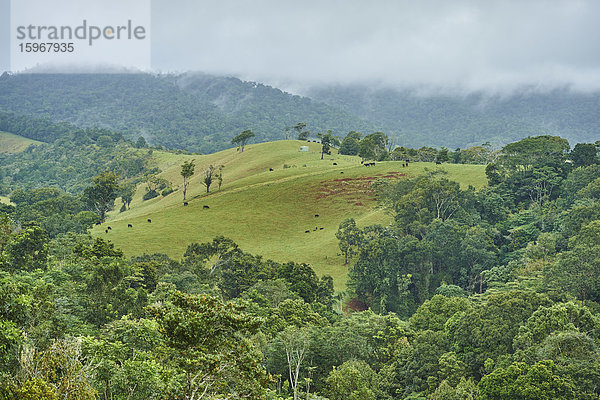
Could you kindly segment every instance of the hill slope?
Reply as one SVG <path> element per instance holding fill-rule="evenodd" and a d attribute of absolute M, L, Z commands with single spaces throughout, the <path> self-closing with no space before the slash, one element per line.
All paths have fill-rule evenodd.
<path fill-rule="evenodd" d="M 374 208 L 377 203 L 369 187 L 376 178 L 399 179 L 421 173 L 425 167 L 434 167 L 427 163 L 416 163 L 405 169 L 397 162 L 382 162 L 368 168 L 361 165 L 358 157 L 337 155 L 327 156 L 320 161 L 320 144 L 308 143 L 310 152 L 299 152 L 299 146 L 307 143 L 296 141 L 280 141 L 248 146 L 242 154 L 233 149 L 205 156 L 175 155 L 170 153 L 154 152 L 153 156 L 163 171 L 161 175 L 176 185 L 181 184 L 180 167 L 184 160 L 195 159 L 196 171 L 188 190 L 189 206 L 183 206 L 181 190 L 164 197 L 142 202 L 143 188 L 139 186 L 130 210 L 121 213 L 112 211 L 107 223 L 94 229 L 93 234 L 111 240 L 128 255 L 163 252 L 177 259 L 181 258 L 189 243 L 209 241 L 219 235 L 230 237 L 246 251 L 279 261 L 308 262 L 320 274 L 331 274 L 338 289 L 343 288 L 347 269 L 339 252 L 335 235 L 340 223 L 348 217 L 354 217 L 360 225 L 388 222 L 390 217 L 383 210 Z M 442 167 L 449 172 L 449 177 L 467 185 L 482 186 L 485 181 L 484 166 L 447 164 Z M 204 169 L 211 165 L 225 165 L 223 187 L 208 194 L 201 182 Z M 112 229 L 105 233 L 106 225 Z"/>

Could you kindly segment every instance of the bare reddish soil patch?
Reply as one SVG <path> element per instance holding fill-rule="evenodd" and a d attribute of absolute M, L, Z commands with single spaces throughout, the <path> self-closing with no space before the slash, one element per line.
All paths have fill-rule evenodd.
<path fill-rule="evenodd" d="M 365 176 L 353 178 L 337 178 L 337 179 L 321 181 L 320 186 L 317 191 L 316 199 L 325 199 L 333 196 L 345 198 L 348 203 L 358 206 L 366 206 L 365 202 L 375 201 L 376 200 L 372 185 L 375 180 L 384 178 L 387 179 L 400 179 L 406 175 L 399 172 L 387 172 L 389 173 L 379 174 L 372 176 Z"/>
<path fill-rule="evenodd" d="M 364 303 L 356 298 L 353 298 L 350 300 L 345 304 L 344 311 L 348 312 L 349 311 L 364 311 L 368 309 L 368 306 Z"/>

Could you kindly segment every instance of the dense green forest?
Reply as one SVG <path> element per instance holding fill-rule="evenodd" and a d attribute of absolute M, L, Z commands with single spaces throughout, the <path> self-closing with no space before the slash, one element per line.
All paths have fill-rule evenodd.
<path fill-rule="evenodd" d="M 99 219 L 90 203 L 118 186 L 117 173 L 107 172 L 86 181 L 85 189 L 69 195 L 56 188 L 21 189 L 10 193 L 13 204 L 0 207 L 0 399 L 331 399 L 600 399 L 600 162 L 595 144 L 577 144 L 572 150 L 565 138 L 537 135 L 506 145 L 485 168 L 489 185 L 481 190 L 461 187 L 437 170 L 410 179 L 375 182 L 379 201 L 395 218 L 389 226 L 358 226 L 352 218 L 341 222 L 337 235 L 340 251 L 347 255 L 349 276 L 346 292 L 334 293 L 331 277 L 318 277 L 309 265 L 293 262 L 278 263 L 244 251 L 224 236 L 205 243 L 191 243 L 180 261 L 156 253 L 128 259 L 109 242 L 89 237 L 84 230 Z M 386 140 L 381 134 L 357 140 L 365 159 L 379 159 L 387 147 L 372 145 Z M 459 161 L 463 152 L 449 153 L 441 149 L 435 155 L 439 162 Z M 426 158 L 429 151 L 402 149 L 397 156 L 414 153 Z M 114 191 L 105 196 L 114 201 Z"/>
<path fill-rule="evenodd" d="M 99 127 L 121 132 L 129 139 L 135 141 L 141 136 L 151 145 L 161 145 L 167 148 L 209 153 L 228 148 L 232 137 L 244 130 L 251 129 L 256 133 L 256 141 L 261 142 L 285 138 L 291 127 L 300 121 L 307 123 L 308 129 L 316 133 L 330 129 L 340 136 L 351 129 L 376 130 L 374 124 L 368 123 L 341 110 L 307 98 L 293 95 L 265 85 L 232 78 L 223 78 L 200 74 L 178 75 L 122 74 L 3 74 L 0 78 L 0 111 L 9 112 L 40 118 L 45 117 L 57 122 L 68 122 L 80 127 Z"/>
<path fill-rule="evenodd" d="M 445 146 L 450 148 L 475 146 L 487 142 L 496 147 L 530 136 L 542 134 L 558 135 L 567 139 L 572 143 L 596 141 L 600 126 L 597 116 L 600 111 L 600 93 L 577 93 L 564 88 L 546 92 L 526 88 L 512 94 L 501 94 L 495 95 L 482 92 L 467 94 L 446 95 L 422 93 L 415 89 L 389 89 L 364 86 L 332 86 L 314 88 L 306 92 L 309 97 L 340 108 L 352 114 L 377 124 L 383 131 L 396 140 L 396 144 L 413 147 L 428 146 Z"/>
<path fill-rule="evenodd" d="M 79 128 L 67 123 L 55 123 L 47 119 L 38 119 L 0 112 L 0 130 L 9 132 L 45 143 L 37 146 L 31 145 L 22 152 L 11 154 L 0 154 L 0 194 L 7 194 L 16 189 L 30 189 L 42 186 L 52 186 L 72 194 L 80 194 L 89 183 L 92 177 L 108 169 L 118 174 L 121 178 L 135 181 L 152 170 L 150 149 L 138 149 L 121 134 L 106 129 L 96 128 Z"/>

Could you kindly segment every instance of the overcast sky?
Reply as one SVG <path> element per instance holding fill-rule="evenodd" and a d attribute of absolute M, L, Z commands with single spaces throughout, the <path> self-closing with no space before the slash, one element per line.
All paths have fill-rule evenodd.
<path fill-rule="evenodd" d="M 151 18 L 152 70 L 166 72 L 200 71 L 237 76 L 289 88 L 325 83 L 375 82 L 384 85 L 411 85 L 463 90 L 487 89 L 501 91 L 525 85 L 544 88 L 567 85 L 577 90 L 600 90 L 600 1 L 592 0 L 496 1 L 332 0 L 152 0 Z M 48 7 L 56 7 L 60 0 L 47 1 Z"/>

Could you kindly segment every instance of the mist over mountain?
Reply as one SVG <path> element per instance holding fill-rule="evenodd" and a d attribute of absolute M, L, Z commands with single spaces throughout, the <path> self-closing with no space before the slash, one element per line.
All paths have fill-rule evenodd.
<path fill-rule="evenodd" d="M 177 75 L 131 74 L 5 74 L 0 78 L 0 111 L 64 121 L 83 127 L 97 126 L 121 132 L 132 141 L 142 136 L 151 144 L 206 153 L 231 147 L 231 138 L 246 129 L 253 129 L 257 142 L 285 139 L 296 135 L 290 128 L 299 122 L 304 122 L 313 134 L 331 129 L 335 135 L 344 136 L 352 129 L 367 134 L 380 130 L 395 140 L 395 144 L 412 147 L 431 146 L 436 147 L 463 148 L 488 142 L 497 147 L 524 137 L 546 134 L 561 136 L 568 139 L 572 146 L 578 142 L 596 142 L 600 129 L 600 92 L 575 92 L 566 88 L 542 91 L 529 89 L 501 95 L 480 91 L 468 94 L 388 88 L 374 85 L 320 85 L 302 91 L 304 96 L 295 95 L 261 83 L 202 73 L 189 73 Z"/>
<path fill-rule="evenodd" d="M 600 127 L 600 92 L 585 93 L 572 91 L 567 88 L 558 88 L 550 90 L 540 90 L 525 87 L 506 94 L 493 94 L 483 91 L 468 93 L 435 92 L 430 89 L 423 91 L 416 88 L 394 89 L 361 85 L 331 86 L 313 87 L 305 92 L 309 97 L 340 108 L 359 117 L 378 124 L 391 136 L 397 138 L 397 144 L 414 147 L 429 146 L 465 147 L 489 142 L 497 147 L 525 137 L 546 134 L 561 136 L 569 140 L 572 145 L 578 142 L 593 142 L 599 139 Z"/>
<path fill-rule="evenodd" d="M 331 128 L 337 135 L 342 135 L 353 129 L 369 131 L 376 130 L 375 126 L 339 109 L 265 85 L 252 82 L 244 82 L 238 79 L 201 74 L 167 75 L 134 74 L 4 74 L 0 79 L 0 110 L 38 117 L 47 117 L 55 121 L 66 121 L 82 127 L 96 126 L 121 132 L 133 141 L 142 135 L 149 143 L 171 148 L 208 153 L 231 147 L 231 139 L 246 128 L 255 131 L 257 142 L 284 139 L 286 128 L 301 122 L 307 123 L 307 129 L 314 133 Z"/>

